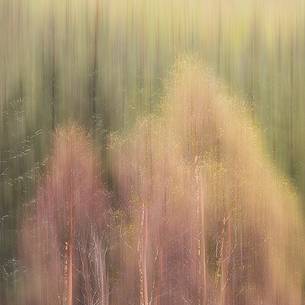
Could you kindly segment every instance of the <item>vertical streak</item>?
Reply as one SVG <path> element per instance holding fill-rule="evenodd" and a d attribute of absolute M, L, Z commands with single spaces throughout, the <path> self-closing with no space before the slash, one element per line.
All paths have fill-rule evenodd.
<path fill-rule="evenodd" d="M 221 57 L 221 50 L 222 40 L 221 42 L 222 36 L 222 22 L 221 5 L 221 0 L 219 0 L 218 5 L 218 37 L 217 54 L 217 70 L 218 74 L 220 73 Z"/>
<path fill-rule="evenodd" d="M 92 129 L 93 133 L 95 133 L 96 125 L 96 105 L 97 77 L 98 73 L 97 69 L 98 61 L 97 55 L 98 57 L 98 39 L 99 33 L 100 11 L 100 7 L 99 0 L 96 0 L 96 6 L 95 25 L 94 42 L 93 53 L 92 74 L 92 78 L 89 90 L 90 90 L 89 94 L 91 110 L 91 115 Z"/>
<path fill-rule="evenodd" d="M 55 102 L 56 96 L 56 91 L 55 86 L 56 88 L 55 76 L 56 78 L 55 71 L 55 66 L 56 62 L 55 55 L 55 14 L 54 9 L 53 7 L 52 14 L 52 18 L 51 25 L 52 31 L 51 29 L 52 41 L 52 64 L 51 70 L 52 68 L 51 79 L 51 117 L 52 115 L 51 122 L 51 127 L 54 132 L 55 128 L 56 120 L 55 115 L 55 106 L 56 100 Z"/>

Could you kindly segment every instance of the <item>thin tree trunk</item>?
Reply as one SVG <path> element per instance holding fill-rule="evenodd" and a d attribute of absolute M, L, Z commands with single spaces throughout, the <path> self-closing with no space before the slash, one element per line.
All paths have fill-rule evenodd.
<path fill-rule="evenodd" d="M 220 296 L 220 300 L 219 304 L 222 305 L 228 305 L 232 304 L 232 299 L 230 298 L 229 277 L 229 272 L 230 258 L 232 251 L 232 227 L 230 218 L 228 218 L 224 220 L 223 239 L 222 238 L 221 252 L 221 257 L 220 255 L 221 263 Z"/>
<path fill-rule="evenodd" d="M 74 218 L 73 203 L 70 199 L 69 208 L 69 232 L 68 253 L 68 277 L 67 282 L 68 280 L 67 295 L 67 305 L 73 305 L 73 265 L 74 261 L 73 261 L 74 241 Z"/>
<path fill-rule="evenodd" d="M 197 196 L 198 204 L 199 220 L 198 218 L 200 228 L 199 229 L 200 234 L 198 254 L 199 262 L 199 300 L 198 304 L 202 304 L 205 305 L 207 302 L 207 282 L 206 259 L 206 253 L 205 230 L 205 222 L 204 199 L 202 186 L 204 185 L 202 179 L 199 172 L 196 175 L 198 193 Z M 199 171 L 199 168 L 196 170 Z"/>
<path fill-rule="evenodd" d="M 147 249 L 148 235 L 147 210 L 143 202 L 142 211 L 141 224 L 141 228 L 139 246 L 138 248 L 140 253 L 139 271 L 140 275 L 140 304 L 143 305 L 147 305 L 149 304 L 148 299 L 148 286 L 147 265 L 147 253 L 148 253 Z"/>

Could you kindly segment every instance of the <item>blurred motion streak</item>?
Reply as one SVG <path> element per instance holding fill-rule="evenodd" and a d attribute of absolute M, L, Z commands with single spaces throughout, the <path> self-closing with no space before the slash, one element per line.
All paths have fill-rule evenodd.
<path fill-rule="evenodd" d="M 77 305 L 176 305 L 185 304 L 218 305 L 300 305 L 305 303 L 304 236 L 305 214 L 305 85 L 305 0 L 0 0 L 0 305 Z"/>

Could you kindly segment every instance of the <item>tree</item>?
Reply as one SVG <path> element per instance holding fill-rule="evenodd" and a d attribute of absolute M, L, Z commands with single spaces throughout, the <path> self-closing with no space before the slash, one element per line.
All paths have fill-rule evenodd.
<path fill-rule="evenodd" d="M 106 239 L 107 220 L 109 211 L 108 200 L 108 195 L 101 181 L 99 170 L 99 163 L 96 157 L 89 137 L 80 129 L 72 126 L 67 128 L 58 129 L 55 134 L 52 154 L 48 162 L 48 170 L 42 179 L 36 195 L 34 212 L 25 221 L 22 248 L 23 256 L 29 268 L 28 281 L 30 285 L 27 289 L 26 304 L 65 304 L 70 305 L 75 304 L 75 299 L 82 300 L 88 305 L 100 304 L 104 305 L 108 304 L 108 290 L 106 261 L 106 252 L 107 248 Z"/>

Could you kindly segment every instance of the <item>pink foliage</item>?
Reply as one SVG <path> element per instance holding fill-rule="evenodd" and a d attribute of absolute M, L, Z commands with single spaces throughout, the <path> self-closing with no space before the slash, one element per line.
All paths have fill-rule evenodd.
<path fill-rule="evenodd" d="M 105 303 L 96 303 L 101 297 L 105 298 L 105 287 L 99 287 L 100 276 L 105 280 L 101 285 L 106 286 L 106 274 L 96 274 L 96 279 L 87 273 L 97 272 L 96 268 L 103 266 L 103 273 L 106 272 L 104 261 L 105 257 L 105 233 L 108 209 L 108 195 L 101 183 L 100 165 L 94 152 L 90 138 L 80 129 L 75 126 L 57 130 L 54 137 L 53 151 L 48 163 L 48 169 L 39 186 L 36 197 L 36 208 L 31 222 L 26 223 L 23 247 L 24 255 L 31 269 L 30 274 L 31 280 L 27 303 L 32 305 L 39 304 L 74 304 L 74 299 L 91 299 L 85 304 L 107 304 Z"/>

